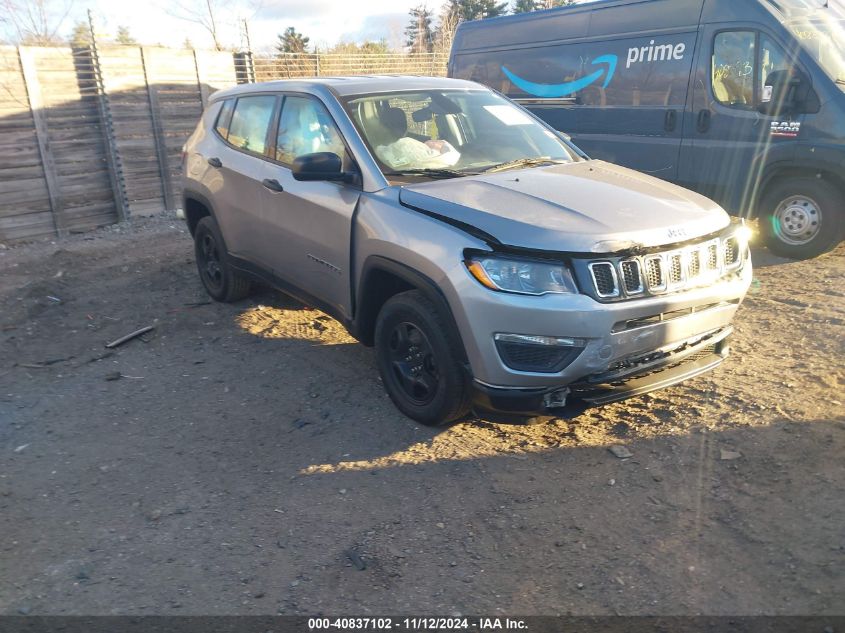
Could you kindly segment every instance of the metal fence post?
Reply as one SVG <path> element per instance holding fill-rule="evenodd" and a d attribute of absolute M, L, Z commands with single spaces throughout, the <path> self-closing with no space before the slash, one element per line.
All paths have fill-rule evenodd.
<path fill-rule="evenodd" d="M 107 165 L 119 221 L 126 221 L 129 217 L 129 207 L 124 182 L 121 163 L 117 148 L 112 117 L 107 94 L 105 89 L 94 28 L 93 17 L 91 10 L 87 11 L 91 39 L 90 50 L 98 100 L 101 127 L 103 131 L 106 147 Z"/>
<path fill-rule="evenodd" d="M 167 152 L 163 128 L 161 124 L 161 118 L 160 105 L 158 97 L 158 87 L 150 82 L 146 54 L 143 47 L 140 48 L 142 67 L 150 111 L 150 117 L 153 130 L 153 138 L 159 167 L 159 171 L 165 208 L 170 211 L 175 210 L 171 175 L 168 162 Z"/>
<path fill-rule="evenodd" d="M 200 61 L 198 53 L 196 49 L 191 52 L 193 52 L 197 83 L 199 87 L 200 97 L 203 111 L 207 107 L 209 95 L 209 87 L 205 80 L 205 67 Z"/>

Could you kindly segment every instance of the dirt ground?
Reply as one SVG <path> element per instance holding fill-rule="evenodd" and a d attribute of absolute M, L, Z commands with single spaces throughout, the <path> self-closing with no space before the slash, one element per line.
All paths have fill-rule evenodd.
<path fill-rule="evenodd" d="M 208 302 L 195 272 L 190 238 L 181 221 L 166 215 L 55 242 L 0 248 L 0 613 L 65 614 L 599 614 L 845 614 L 845 366 L 845 248 L 816 260 L 789 264 L 759 251 L 753 289 L 737 317 L 732 357 L 719 370 L 681 386 L 542 426 L 507 426 L 475 420 L 438 431 L 418 426 L 397 413 L 381 387 L 372 351 L 356 343 L 332 319 L 269 291 L 233 306 Z M 110 351 L 103 344 L 145 325 L 156 325 L 151 334 Z M 634 456 L 619 460 L 607 448 L 623 444 Z"/>

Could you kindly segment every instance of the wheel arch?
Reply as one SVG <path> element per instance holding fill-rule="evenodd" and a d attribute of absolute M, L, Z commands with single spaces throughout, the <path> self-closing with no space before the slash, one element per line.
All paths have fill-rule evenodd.
<path fill-rule="evenodd" d="M 810 165 L 806 166 L 793 165 L 782 165 L 767 173 L 760 185 L 756 199 L 751 212 L 751 217 L 758 218 L 763 214 L 762 203 L 771 187 L 786 180 L 798 178 L 820 179 L 829 183 L 838 191 L 841 198 L 845 202 L 845 178 L 828 168 L 821 168 Z"/>
<path fill-rule="evenodd" d="M 458 326 L 446 296 L 434 281 L 425 275 L 399 262 L 379 256 L 370 256 L 364 263 L 356 296 L 354 326 L 354 335 L 363 345 L 373 346 L 376 320 L 381 309 L 390 298 L 402 292 L 410 290 L 418 290 L 437 306 L 446 320 L 456 338 L 462 360 L 466 360 L 466 353 Z"/>
<path fill-rule="evenodd" d="M 209 216 L 216 219 L 214 208 L 210 201 L 203 195 L 191 190 L 185 190 L 183 194 L 183 207 L 185 215 L 185 219 L 191 236 L 194 235 L 197 225 L 202 218 Z"/>

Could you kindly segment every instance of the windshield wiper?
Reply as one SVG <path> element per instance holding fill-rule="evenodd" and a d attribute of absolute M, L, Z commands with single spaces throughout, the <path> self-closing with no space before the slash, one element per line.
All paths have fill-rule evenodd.
<path fill-rule="evenodd" d="M 554 159 L 547 157 L 537 157 L 533 158 L 522 158 L 494 165 L 483 170 L 484 173 L 491 173 L 510 169 L 535 166 L 550 164 L 561 164 L 569 161 L 558 159 Z"/>
<path fill-rule="evenodd" d="M 419 168 L 415 169 L 408 169 L 389 171 L 384 172 L 384 176 L 422 176 L 434 178 L 451 178 L 477 174 L 479 172 L 469 172 L 446 168 Z"/>

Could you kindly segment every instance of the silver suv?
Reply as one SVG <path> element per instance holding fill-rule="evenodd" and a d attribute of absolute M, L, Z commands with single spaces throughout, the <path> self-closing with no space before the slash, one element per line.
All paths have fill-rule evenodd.
<path fill-rule="evenodd" d="M 502 418 L 564 415 L 665 387 L 714 368 L 727 357 L 731 321 L 752 279 L 746 228 L 705 197 L 648 176 L 587 157 L 564 136 L 502 96 L 470 81 L 417 77 L 354 77 L 251 84 L 216 93 L 184 150 L 184 210 L 195 244 L 200 279 L 213 299 L 230 302 L 247 296 L 255 279 L 271 285 L 335 317 L 363 344 L 373 346 L 386 392 L 403 414 L 432 426 L 456 420 L 473 409 Z"/>

